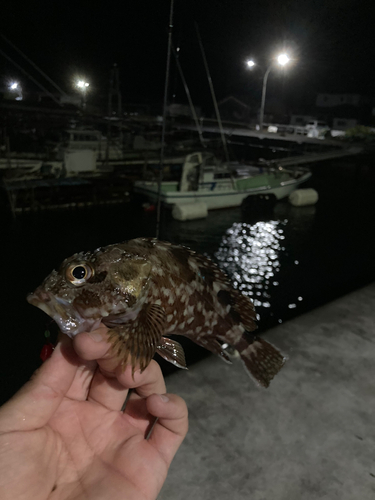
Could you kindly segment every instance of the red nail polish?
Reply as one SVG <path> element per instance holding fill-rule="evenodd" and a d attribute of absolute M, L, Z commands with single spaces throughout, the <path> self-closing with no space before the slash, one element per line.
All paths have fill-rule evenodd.
<path fill-rule="evenodd" d="M 54 349 L 54 345 L 50 342 L 45 344 L 44 344 L 40 353 L 40 357 L 43 362 L 47 360 L 52 354 Z"/>

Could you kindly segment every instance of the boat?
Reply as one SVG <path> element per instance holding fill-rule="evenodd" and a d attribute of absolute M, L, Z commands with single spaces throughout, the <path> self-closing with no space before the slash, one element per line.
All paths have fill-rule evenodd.
<path fill-rule="evenodd" d="M 311 177 L 311 172 L 306 168 L 298 167 L 291 169 L 263 164 L 250 166 L 237 163 L 228 163 L 219 161 L 212 152 L 195 152 L 186 156 L 181 171 L 180 180 L 169 180 L 161 182 L 160 197 L 162 202 L 168 206 L 196 203 L 205 203 L 208 210 L 240 206 L 246 198 L 252 196 L 267 195 L 278 200 L 286 197 Z M 153 202 L 158 201 L 159 185 L 157 180 L 151 181 L 134 181 L 134 192 L 145 196 Z"/>

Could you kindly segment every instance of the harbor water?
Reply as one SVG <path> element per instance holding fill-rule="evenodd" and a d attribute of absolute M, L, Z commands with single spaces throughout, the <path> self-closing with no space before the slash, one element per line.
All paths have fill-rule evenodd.
<path fill-rule="evenodd" d="M 303 187 L 313 187 L 319 194 L 319 201 L 315 206 L 295 207 L 284 200 L 271 207 L 265 207 L 260 211 L 254 211 L 251 206 L 210 212 L 206 219 L 181 222 L 172 219 L 170 211 L 162 211 L 160 238 L 176 243 L 185 245 L 214 259 L 231 278 L 235 286 L 254 300 L 259 318 L 259 332 L 267 336 L 267 329 L 332 300 L 374 280 L 375 274 L 375 242 L 372 234 L 375 221 L 374 187 L 375 183 L 374 159 L 370 154 L 316 164 L 312 169 L 314 175 Z M 48 327 L 55 336 L 55 328 L 45 314 L 28 304 L 25 299 L 27 293 L 35 289 L 49 272 L 58 266 L 64 258 L 78 251 L 87 250 L 141 236 L 150 237 L 155 236 L 156 212 L 144 212 L 140 203 L 132 202 L 119 205 L 75 210 L 46 212 L 21 216 L 13 220 L 8 214 L 1 214 L 2 319 L 1 372 L 1 403 L 19 388 L 40 364 L 39 353 L 44 341 L 44 332 Z M 202 358 L 206 352 L 187 340 L 183 340 L 189 365 Z M 171 368 L 162 363 L 166 373 Z"/>

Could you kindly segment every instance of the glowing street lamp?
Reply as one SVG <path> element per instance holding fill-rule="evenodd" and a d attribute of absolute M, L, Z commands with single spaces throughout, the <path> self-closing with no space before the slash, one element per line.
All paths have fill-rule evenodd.
<path fill-rule="evenodd" d="M 82 94 L 82 109 L 85 109 L 86 107 L 86 97 L 88 88 L 90 84 L 87 81 L 83 80 L 77 80 L 76 82 L 76 86 Z"/>
<path fill-rule="evenodd" d="M 289 57 L 286 53 L 280 53 L 269 65 L 265 73 L 263 78 L 262 95 L 260 113 L 259 128 L 261 132 L 263 128 L 264 112 L 265 105 L 266 91 L 267 83 L 269 74 L 271 70 L 275 65 L 275 61 L 281 66 L 283 67 L 289 63 L 291 59 Z M 255 62 L 252 60 L 247 60 L 247 64 L 249 68 L 253 68 L 255 66 Z"/>
<path fill-rule="evenodd" d="M 18 101 L 23 99 L 21 85 L 17 82 L 11 82 L 10 84 L 9 82 L 8 88 L 10 92 L 17 94 L 17 95 L 15 98 L 15 100 L 19 100 Z"/>
<path fill-rule="evenodd" d="M 277 62 L 282 66 L 287 65 L 290 60 L 290 59 L 287 54 L 283 53 L 277 57 Z"/>
<path fill-rule="evenodd" d="M 89 87 L 89 83 L 82 80 L 78 80 L 80 81 L 77 81 L 77 87 L 83 90 L 84 89 L 88 87 Z"/>

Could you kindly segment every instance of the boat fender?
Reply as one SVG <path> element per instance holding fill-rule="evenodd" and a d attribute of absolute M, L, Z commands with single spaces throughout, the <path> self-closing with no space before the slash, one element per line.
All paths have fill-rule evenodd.
<path fill-rule="evenodd" d="M 305 206 L 312 205 L 316 204 L 319 198 L 317 191 L 311 188 L 305 189 L 299 189 L 292 192 L 289 196 L 289 202 L 294 206 Z"/>
<path fill-rule="evenodd" d="M 172 212 L 172 216 L 174 219 L 182 221 L 198 219 L 207 217 L 208 212 L 207 205 L 203 202 L 194 202 L 196 203 L 181 204 L 177 204 L 173 206 Z"/>

